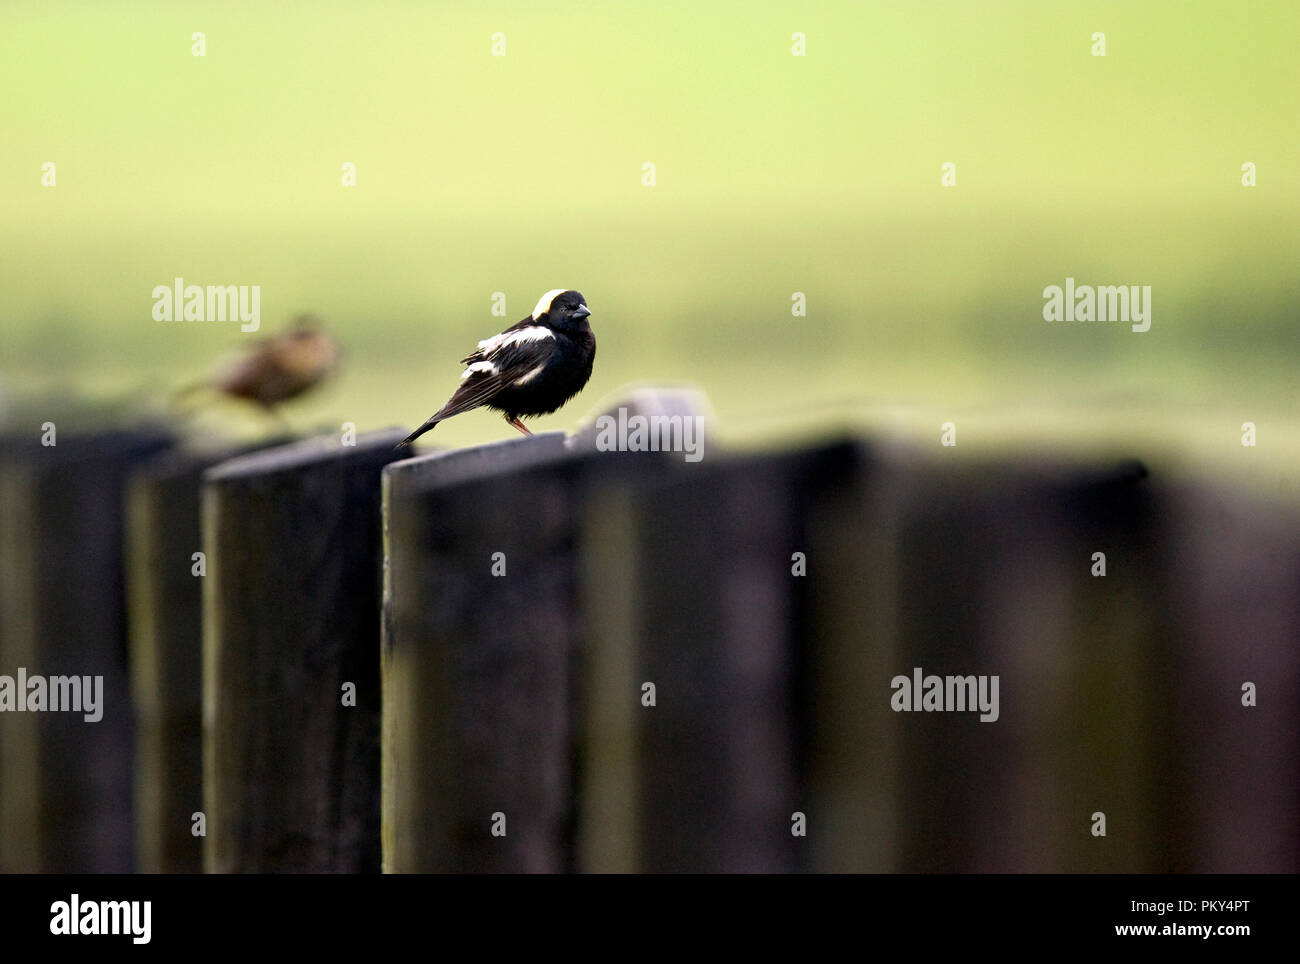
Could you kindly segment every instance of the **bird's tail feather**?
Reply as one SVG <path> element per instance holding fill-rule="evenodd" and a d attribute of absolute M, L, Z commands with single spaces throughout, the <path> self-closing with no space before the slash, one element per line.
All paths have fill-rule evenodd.
<path fill-rule="evenodd" d="M 429 419 L 403 440 L 394 447 L 398 449 L 411 445 L 417 439 L 435 427 L 442 420 L 435 417 Z"/>

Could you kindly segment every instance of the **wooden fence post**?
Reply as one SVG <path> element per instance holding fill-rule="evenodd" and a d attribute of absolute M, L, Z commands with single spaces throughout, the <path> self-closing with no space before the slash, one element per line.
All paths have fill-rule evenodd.
<path fill-rule="evenodd" d="M 0 674 L 46 678 L 45 700 L 54 699 L 53 677 L 78 677 L 98 691 L 97 720 L 89 723 L 82 712 L 5 712 L 0 715 L 0 870 L 11 873 L 85 873 L 128 872 L 133 868 L 132 768 L 132 712 L 127 671 L 122 506 L 125 478 L 136 464 L 171 444 L 171 435 L 157 427 L 87 429 L 82 416 L 52 419 L 54 445 L 41 445 L 42 423 L 34 421 L 30 436 L 4 446 L 0 461 Z M 31 692 L 14 694 L 25 701 Z"/>
<path fill-rule="evenodd" d="M 200 491 L 204 471 L 253 448 L 215 450 L 188 448 L 167 452 L 145 463 L 128 480 L 126 503 L 126 567 L 132 695 L 136 713 L 135 793 L 137 870 L 148 873 L 202 873 L 203 838 L 194 834 L 193 814 L 203 810 L 202 773 L 202 587 L 207 563 L 201 552 Z M 287 444 L 286 438 L 254 447 Z"/>
<path fill-rule="evenodd" d="M 570 664 L 574 642 L 570 553 L 573 474 L 562 434 L 554 433 L 413 459 L 385 469 L 385 527 L 387 551 L 383 660 L 384 700 L 384 867 L 387 872 L 508 871 L 556 871 L 568 868 L 566 837 L 570 818 Z"/>
<path fill-rule="evenodd" d="M 840 485 L 826 488 L 806 506 L 805 547 L 808 571 L 803 580 L 799 627 L 803 714 L 803 759 L 807 843 L 799 868 L 817 872 L 883 873 L 897 870 L 903 820 L 898 789 L 902 764 L 900 719 L 889 707 L 887 682 L 897 670 L 896 545 L 900 501 L 906 489 L 896 454 L 887 458 L 874 445 L 854 443 Z"/>
<path fill-rule="evenodd" d="M 852 446 L 837 443 L 788 454 L 709 458 L 592 504 L 584 530 L 589 551 L 587 597 L 594 600 L 585 676 L 591 709 L 583 739 L 582 859 L 584 869 L 666 871 L 779 871 L 800 869 L 807 861 L 803 839 L 806 811 L 803 631 L 808 558 L 807 525 L 809 508 L 848 485 L 856 458 Z M 612 780 L 601 770 L 612 764 L 618 776 Z"/>
<path fill-rule="evenodd" d="M 557 435 L 494 444 L 396 464 L 385 471 L 387 569 L 384 662 L 384 852 L 387 871 L 560 871 L 574 868 L 576 758 L 586 697 L 583 689 L 587 595 L 580 584 L 579 522 L 589 502 L 609 490 L 657 475 L 682 456 L 664 452 L 601 451 L 596 421 L 568 442 Z M 698 416 L 704 404 L 697 392 L 646 390 L 628 396 L 609 415 Z"/>
<path fill-rule="evenodd" d="M 1158 565 L 1164 587 L 1161 603 L 1171 620 L 1170 635 L 1177 641 L 1167 666 L 1167 679 L 1178 681 L 1169 714 L 1178 730 L 1175 742 L 1180 781 L 1174 787 L 1184 859 L 1177 869 L 1200 873 L 1295 873 L 1300 870 L 1300 813 L 1296 779 L 1300 771 L 1300 516 L 1295 507 L 1204 482 L 1169 486 L 1164 493 L 1167 510 L 1160 518 L 1162 556 Z"/>
<path fill-rule="evenodd" d="M 381 563 L 380 473 L 384 465 L 403 454 L 393 448 L 404 433 L 396 429 L 357 438 L 352 446 L 324 437 L 237 458 L 207 471 L 203 491 L 203 545 L 209 571 L 204 580 L 204 794 L 207 823 L 204 858 L 208 872 L 371 872 L 379 870 L 379 660 Z"/>
<path fill-rule="evenodd" d="M 900 765 L 894 794 L 899 820 L 894 870 L 907 872 L 1130 871 L 1158 869 L 1165 852 L 1159 828 L 1158 774 L 1165 731 L 1157 723 L 1159 663 L 1166 640 L 1153 615 L 1152 501 L 1139 467 L 1122 465 L 1112 469 L 1024 460 L 952 465 L 915 459 L 894 476 L 888 520 L 872 519 L 890 527 L 893 588 L 884 602 L 895 616 L 892 676 L 969 677 L 998 686 L 996 718 L 984 720 L 982 712 L 935 712 L 920 706 L 914 687 L 908 687 L 914 710 L 899 712 L 895 721 Z M 1090 815 L 1101 810 L 1113 818 L 1107 839 L 1092 837 Z M 1106 551 L 1112 571 L 1107 579 L 1092 576 L 1093 551 Z M 868 689 L 872 701 L 890 695 L 890 680 L 882 677 Z"/>

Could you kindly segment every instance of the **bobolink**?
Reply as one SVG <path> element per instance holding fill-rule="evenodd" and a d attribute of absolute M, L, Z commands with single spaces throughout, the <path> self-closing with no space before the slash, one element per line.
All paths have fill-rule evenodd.
<path fill-rule="evenodd" d="M 476 351 L 461 360 L 467 366 L 461 377 L 461 383 L 446 404 L 396 447 L 406 446 L 447 418 L 484 405 L 503 413 L 508 423 L 526 435 L 532 435 L 519 418 L 553 413 L 586 385 L 592 372 L 596 345 L 588 320 L 590 314 L 583 295 L 575 290 L 554 289 L 542 295 L 530 316 L 497 335 L 479 342 Z"/>

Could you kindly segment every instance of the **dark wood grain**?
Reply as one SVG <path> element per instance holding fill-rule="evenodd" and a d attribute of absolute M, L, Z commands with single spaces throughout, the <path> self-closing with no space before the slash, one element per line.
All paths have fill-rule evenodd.
<path fill-rule="evenodd" d="M 327 437 L 237 458 L 208 471 L 203 488 L 203 543 L 209 565 L 204 587 L 204 787 L 208 829 L 203 858 L 208 872 L 373 872 L 379 870 L 379 662 L 381 559 L 380 471 L 399 454 L 392 448 L 404 433 L 395 430 L 360 437 L 352 447 Z M 342 706 L 342 686 L 355 683 L 357 706 Z"/>
<path fill-rule="evenodd" d="M 87 723 L 79 712 L 7 712 L 0 716 L 0 868 L 9 873 L 99 873 L 132 871 L 134 864 L 132 800 L 133 716 L 128 683 L 126 609 L 124 594 L 122 504 L 126 477 L 136 465 L 173 442 L 168 431 L 153 427 L 81 431 L 79 418 L 55 418 L 59 431 L 55 447 L 37 445 L 40 421 L 34 422 L 30 435 L 2 447 L 0 473 L 0 671 L 13 677 L 21 666 L 28 674 L 103 677 L 102 720 Z"/>
<path fill-rule="evenodd" d="M 202 811 L 202 578 L 194 574 L 194 553 L 201 551 L 200 487 L 205 470 L 244 453 L 289 441 L 282 439 L 244 448 L 184 448 L 162 454 L 139 467 L 129 479 L 125 509 L 131 681 L 136 718 L 135 790 L 137 869 L 149 873 L 201 873 L 203 840 L 193 832 L 192 814 Z"/>

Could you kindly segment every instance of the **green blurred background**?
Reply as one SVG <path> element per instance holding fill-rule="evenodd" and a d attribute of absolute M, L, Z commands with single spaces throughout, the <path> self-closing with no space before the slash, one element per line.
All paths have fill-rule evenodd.
<path fill-rule="evenodd" d="M 579 399 L 534 427 L 568 428 L 626 382 L 699 384 L 736 439 L 846 420 L 937 448 L 940 421 L 956 421 L 961 453 L 997 446 L 1070 445 L 1165 453 L 1294 494 L 1300 435 L 1297 253 L 1300 249 L 1300 93 L 1295 60 L 1300 8 L 1297 3 L 760 3 L 357 4 L 7 3 L 0 7 L 0 323 L 3 327 L 2 381 L 11 396 L 52 389 L 161 398 L 252 338 L 233 325 L 153 322 L 151 290 L 179 275 L 192 284 L 261 284 L 263 333 L 305 308 L 325 316 L 349 351 L 342 379 L 285 409 L 295 426 L 417 424 L 446 399 L 474 342 L 527 315 L 544 289 L 572 285 L 587 294 L 599 345 L 594 381 Z M 1042 289 L 1072 276 L 1086 284 L 1151 284 L 1152 329 L 1044 323 Z M 438 426 L 434 444 L 466 444 L 514 434 L 497 416 L 479 411 Z M 1241 422 L 1259 425 L 1259 448 L 1240 446 Z M 791 316 L 792 292 L 807 293 L 807 317 Z M 41 187 L 43 162 L 57 164 L 57 188 Z M 957 186 L 940 187 L 941 164 L 956 163 Z M 1241 164 L 1257 165 L 1258 187 L 1241 186 Z M 1107 56 L 1091 57 L 1092 32 L 1106 33 Z M 341 164 L 357 164 L 357 187 L 341 186 Z M 506 319 L 490 314 L 495 291 L 508 296 Z M 791 56 L 793 32 L 807 34 L 807 56 Z M 206 34 L 206 57 L 191 56 L 193 32 Z M 491 56 L 493 32 L 506 34 L 506 57 Z M 657 165 L 657 186 L 641 185 L 645 161 Z"/>

